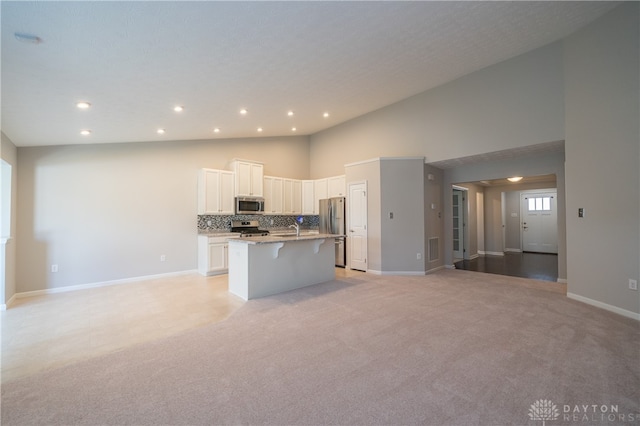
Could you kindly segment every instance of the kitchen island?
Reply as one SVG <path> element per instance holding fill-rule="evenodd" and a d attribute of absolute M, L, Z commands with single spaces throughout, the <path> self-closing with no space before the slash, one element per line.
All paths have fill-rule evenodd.
<path fill-rule="evenodd" d="M 335 239 L 340 235 L 326 234 L 309 234 L 297 236 L 289 235 L 228 239 L 229 291 L 245 300 L 271 295 L 335 279 Z"/>

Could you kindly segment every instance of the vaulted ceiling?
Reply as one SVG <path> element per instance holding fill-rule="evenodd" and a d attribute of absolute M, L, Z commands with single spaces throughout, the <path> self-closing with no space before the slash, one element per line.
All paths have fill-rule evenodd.
<path fill-rule="evenodd" d="M 1 1 L 1 95 L 2 131 L 18 146 L 205 139 L 312 134 L 442 84 L 485 67 L 561 39 L 616 7 L 617 2 L 175 2 L 23 2 Z M 89 109 L 76 108 L 79 101 L 91 103 Z M 184 108 L 180 113 L 173 110 L 177 105 Z"/>

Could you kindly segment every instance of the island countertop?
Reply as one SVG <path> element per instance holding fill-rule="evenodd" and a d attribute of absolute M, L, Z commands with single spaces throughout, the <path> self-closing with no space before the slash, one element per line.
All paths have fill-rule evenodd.
<path fill-rule="evenodd" d="M 245 238 L 229 238 L 228 242 L 238 243 L 242 243 L 251 245 L 279 243 L 295 241 L 315 240 L 319 239 L 336 238 L 344 237 L 344 235 L 336 234 L 330 234 L 308 233 L 297 236 L 295 234 L 287 235 L 273 235 Z"/>

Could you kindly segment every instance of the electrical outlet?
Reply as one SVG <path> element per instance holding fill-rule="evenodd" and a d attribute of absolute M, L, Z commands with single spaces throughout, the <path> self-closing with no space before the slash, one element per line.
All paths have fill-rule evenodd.
<path fill-rule="evenodd" d="M 393 212 L 389 212 L 389 219 L 393 219 L 394 218 L 394 214 Z"/>
<path fill-rule="evenodd" d="M 165 262 L 166 260 L 166 255 L 162 255 L 161 254 L 160 259 L 161 262 Z"/>
<path fill-rule="evenodd" d="M 57 273 L 58 271 L 58 265 L 56 264 L 52 264 L 51 267 L 51 272 L 53 273 Z"/>
<path fill-rule="evenodd" d="M 416 258 L 417 256 L 417 260 L 420 260 L 422 257 L 421 253 L 417 253 Z"/>
<path fill-rule="evenodd" d="M 634 290 L 638 290 L 638 285 L 637 280 L 631 279 L 629 279 L 629 289 Z"/>
<path fill-rule="evenodd" d="M 211 227 L 210 226 L 212 225 L 212 221 L 210 220 L 207 221 L 207 226 Z"/>

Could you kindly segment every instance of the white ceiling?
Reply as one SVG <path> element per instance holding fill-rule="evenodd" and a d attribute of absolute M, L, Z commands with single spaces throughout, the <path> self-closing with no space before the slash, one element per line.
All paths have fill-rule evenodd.
<path fill-rule="evenodd" d="M 1 2 L 1 130 L 18 146 L 228 138 L 312 134 L 452 80 L 469 73 L 565 37 L 615 7 L 617 2 L 133 2 Z M 13 34 L 17 32 L 41 37 L 42 44 L 20 43 Z M 76 101 L 88 100 L 93 106 L 84 112 L 75 107 Z M 185 105 L 183 113 L 173 112 L 174 105 Z M 80 136 L 80 129 L 91 129 L 91 136 Z M 243 118 L 238 112 L 244 106 L 250 113 Z M 167 129 L 163 136 L 156 133 L 158 127 Z M 321 117 L 326 110 L 330 118 Z"/>

